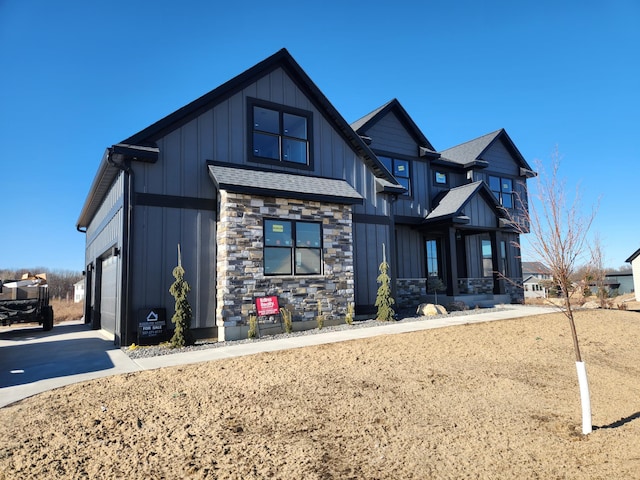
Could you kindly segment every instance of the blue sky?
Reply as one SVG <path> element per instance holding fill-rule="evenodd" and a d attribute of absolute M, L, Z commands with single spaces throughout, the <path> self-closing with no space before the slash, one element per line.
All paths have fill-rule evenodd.
<path fill-rule="evenodd" d="M 111 0 L 107 2 L 27 0 L 0 0 L 0 194 L 2 198 L 0 268 L 84 269 L 84 235 L 76 231 L 75 224 L 105 148 L 132 135 L 276 52 L 285 46 L 349 123 L 391 99 L 396 97 L 439 151 L 503 127 L 532 166 L 537 159 L 548 164 L 556 145 L 563 156 L 560 172 L 570 186 L 581 185 L 586 210 L 602 198 L 593 231 L 600 234 L 605 250 L 605 265 L 617 267 L 640 246 L 640 222 L 638 218 L 640 177 L 640 4 L 637 0 L 579 1 L 404 1 L 244 2 Z"/>

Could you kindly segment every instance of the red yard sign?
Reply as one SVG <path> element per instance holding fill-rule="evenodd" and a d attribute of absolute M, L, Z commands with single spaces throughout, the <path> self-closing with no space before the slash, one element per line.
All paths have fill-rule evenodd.
<path fill-rule="evenodd" d="M 276 315 L 280 313 L 279 311 L 278 298 L 277 296 L 267 296 L 263 297 L 257 297 L 256 302 L 257 316 L 263 316 Z"/>

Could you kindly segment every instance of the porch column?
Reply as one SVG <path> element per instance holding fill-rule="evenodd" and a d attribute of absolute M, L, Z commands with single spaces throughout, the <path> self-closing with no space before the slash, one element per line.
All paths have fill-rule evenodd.
<path fill-rule="evenodd" d="M 456 229 L 452 227 L 449 227 L 445 239 L 445 243 L 444 254 L 445 260 L 447 292 L 447 296 L 455 296 L 459 294 L 458 280 L 457 253 Z"/>
<path fill-rule="evenodd" d="M 500 245 L 502 238 L 502 233 L 497 231 L 491 231 L 490 235 L 492 254 L 492 262 L 494 267 L 493 272 L 493 294 L 505 294 L 505 280 L 501 277 L 501 273 L 505 271 L 503 259 L 500 250 Z"/>

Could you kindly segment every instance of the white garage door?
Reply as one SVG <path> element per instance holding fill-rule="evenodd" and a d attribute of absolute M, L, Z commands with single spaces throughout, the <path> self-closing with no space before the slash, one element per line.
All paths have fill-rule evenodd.
<path fill-rule="evenodd" d="M 111 333 L 115 333 L 116 321 L 117 268 L 117 256 L 110 256 L 102 261 L 101 288 L 100 313 L 101 323 L 101 328 Z"/>

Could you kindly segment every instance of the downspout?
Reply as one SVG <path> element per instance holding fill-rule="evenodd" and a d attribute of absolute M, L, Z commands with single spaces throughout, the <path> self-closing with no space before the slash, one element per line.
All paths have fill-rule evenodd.
<path fill-rule="evenodd" d="M 130 334 L 130 300 L 132 293 L 132 283 L 130 278 L 132 251 L 132 242 L 130 238 L 130 234 L 133 217 L 133 206 L 131 200 L 133 195 L 134 177 L 134 172 L 130 165 L 130 161 L 125 160 L 123 163 L 118 163 L 112 158 L 113 152 L 113 148 L 109 148 L 109 152 L 107 158 L 107 162 L 124 173 L 123 203 L 123 207 L 125 214 L 123 221 L 122 252 L 122 270 L 124 300 L 120 307 L 122 332 L 119 341 L 116 336 L 116 344 L 123 344 L 127 345 L 131 343 Z"/>
<path fill-rule="evenodd" d="M 393 255 L 390 260 L 391 295 L 395 302 L 396 308 L 398 304 L 397 291 L 397 267 L 396 265 L 398 256 L 396 249 L 396 239 L 395 222 L 394 205 L 397 200 L 397 194 L 390 195 L 389 205 L 390 211 L 389 215 L 390 233 L 389 243 L 390 251 Z"/>

